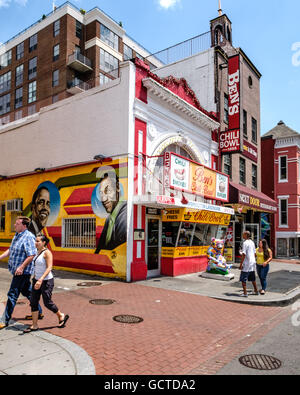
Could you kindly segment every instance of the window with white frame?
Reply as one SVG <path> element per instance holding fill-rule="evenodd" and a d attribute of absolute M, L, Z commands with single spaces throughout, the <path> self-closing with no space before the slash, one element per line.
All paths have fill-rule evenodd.
<path fill-rule="evenodd" d="M 94 249 L 96 246 L 96 218 L 79 218 L 75 219 L 63 219 L 63 248 L 73 248 Z"/>
<path fill-rule="evenodd" d="M 279 199 L 279 222 L 280 226 L 287 226 L 288 224 L 288 199 L 284 198 L 280 198 L 282 199 Z"/>
<path fill-rule="evenodd" d="M 100 31 L 100 37 L 102 41 L 103 41 L 111 47 L 114 48 L 117 52 L 119 49 L 119 37 L 113 32 L 105 26 L 101 24 Z"/>
<path fill-rule="evenodd" d="M 32 102 L 36 101 L 36 81 L 32 81 L 34 82 L 29 83 L 28 88 L 28 103 L 32 103 Z"/>
<path fill-rule="evenodd" d="M 53 61 L 55 61 L 59 59 L 60 49 L 60 45 L 58 44 L 54 46 L 53 49 Z"/>
<path fill-rule="evenodd" d="M 133 58 L 133 51 L 130 47 L 125 44 L 123 44 L 123 49 L 124 61 L 129 60 Z"/>
<path fill-rule="evenodd" d="M 53 36 L 55 37 L 59 35 L 60 33 L 60 20 L 58 20 L 54 22 L 53 27 Z"/>
<path fill-rule="evenodd" d="M 279 159 L 279 181 L 287 181 L 288 179 L 287 156 L 280 156 Z"/>

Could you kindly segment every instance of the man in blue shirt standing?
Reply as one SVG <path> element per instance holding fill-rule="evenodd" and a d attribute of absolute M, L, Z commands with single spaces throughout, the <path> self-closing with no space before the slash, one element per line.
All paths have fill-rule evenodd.
<path fill-rule="evenodd" d="M 0 260 L 9 257 L 8 268 L 13 277 L 8 294 L 8 298 L 4 315 L 5 322 L 0 323 L 0 330 L 8 326 L 20 293 L 29 300 L 31 296 L 31 284 L 30 280 L 33 269 L 33 265 L 32 263 L 33 259 L 36 254 L 35 237 L 28 229 L 30 219 L 26 217 L 18 217 L 14 225 L 16 233 L 8 250 L 3 253 L 0 257 Z M 42 313 L 40 305 L 39 308 L 40 317 Z"/>

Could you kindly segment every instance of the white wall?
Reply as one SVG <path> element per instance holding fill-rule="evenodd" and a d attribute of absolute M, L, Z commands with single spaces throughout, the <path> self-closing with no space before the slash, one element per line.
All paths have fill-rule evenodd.
<path fill-rule="evenodd" d="M 8 176 L 29 172 L 39 167 L 50 168 L 92 160 L 95 155 L 100 154 L 108 157 L 118 154 L 128 153 L 128 133 L 129 123 L 133 121 L 128 117 L 129 109 L 129 85 L 133 75 L 130 71 L 133 66 L 130 62 L 126 62 L 121 69 L 121 77 L 105 86 L 93 88 L 92 90 L 79 94 L 50 106 L 43 108 L 39 113 L 27 118 L 0 127 L 0 174 Z"/>
<path fill-rule="evenodd" d="M 163 79 L 171 75 L 177 78 L 185 78 L 190 87 L 195 93 L 203 108 L 208 111 L 216 111 L 216 105 L 214 101 L 215 94 L 214 89 L 214 49 L 210 49 L 206 51 L 172 64 L 153 70 L 153 72 Z"/>

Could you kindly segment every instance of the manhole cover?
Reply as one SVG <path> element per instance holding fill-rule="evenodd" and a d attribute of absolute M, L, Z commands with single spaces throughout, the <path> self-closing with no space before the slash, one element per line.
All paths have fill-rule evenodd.
<path fill-rule="evenodd" d="M 143 318 L 135 316 L 129 315 L 121 315 L 113 317 L 113 320 L 120 323 L 133 324 L 137 324 L 143 322 Z"/>
<path fill-rule="evenodd" d="M 110 305 L 114 303 L 115 303 L 115 301 L 110 299 L 93 299 L 95 300 L 90 300 L 89 303 L 95 305 Z"/>
<path fill-rule="evenodd" d="M 280 368 L 282 364 L 281 361 L 274 357 L 266 355 L 258 354 L 255 354 L 251 355 L 247 355 L 240 358 L 239 357 L 239 362 L 243 365 L 247 367 L 252 369 L 263 370 L 275 370 Z"/>
<path fill-rule="evenodd" d="M 102 284 L 101 282 L 80 282 L 82 283 L 78 283 L 77 286 L 82 287 L 91 287 L 103 285 Z"/>

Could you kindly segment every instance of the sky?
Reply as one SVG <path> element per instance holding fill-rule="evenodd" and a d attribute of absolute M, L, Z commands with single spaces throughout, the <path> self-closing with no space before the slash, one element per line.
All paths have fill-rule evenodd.
<path fill-rule="evenodd" d="M 261 134 L 265 134 L 282 120 L 290 127 L 300 133 L 300 31 L 299 26 L 300 0 L 222 0 L 222 9 L 232 22 L 233 46 L 242 48 L 262 75 L 261 82 Z M 210 30 L 209 21 L 218 16 L 218 0 L 71 0 L 72 4 L 87 11 L 97 6 L 117 22 L 121 21 L 126 33 L 151 52 L 154 53 L 201 34 Z M 0 42 L 4 43 L 15 35 L 39 20 L 43 15 L 52 12 L 53 0 L 0 0 Z M 66 0 L 55 0 L 55 5 L 60 6 Z"/>

